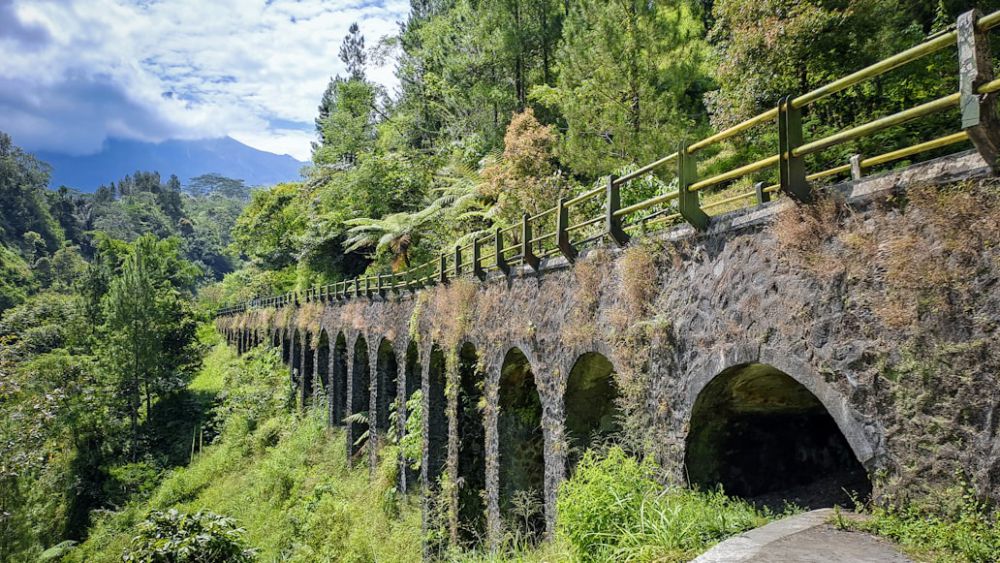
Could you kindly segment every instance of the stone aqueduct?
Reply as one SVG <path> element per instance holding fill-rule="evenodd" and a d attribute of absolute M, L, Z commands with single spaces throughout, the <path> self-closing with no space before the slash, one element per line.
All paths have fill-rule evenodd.
<path fill-rule="evenodd" d="M 556 492 L 584 448 L 610 436 L 629 436 L 630 446 L 654 455 L 674 481 L 710 485 L 722 483 L 728 491 L 753 497 L 778 488 L 832 478 L 835 486 L 873 487 L 875 496 L 926 477 L 939 467 L 959 467 L 995 498 L 1000 487 L 1000 449 L 997 445 L 998 384 L 993 378 L 993 414 L 971 425 L 961 450 L 912 451 L 906 411 L 893 406 L 894 387 L 882 375 L 886 336 L 859 327 L 868 311 L 849 297 L 849 280 L 825 280 L 788 264 L 773 223 L 795 205 L 786 199 L 721 216 L 703 234 L 681 227 L 622 249 L 596 248 L 583 253 L 573 265 L 555 258 L 538 272 L 522 269 L 483 281 L 459 279 L 431 289 L 251 311 L 217 319 L 219 330 L 242 352 L 257 344 L 280 346 L 302 403 L 321 393 L 328 398 L 330 424 L 340 424 L 353 414 L 366 413 L 369 425 L 356 421 L 346 425 L 349 454 L 376 462 L 379 448 L 354 445 L 366 430 L 370 446 L 386 438 L 392 404 L 406 418 L 405 397 L 422 390 L 422 458 L 419 475 L 401 470 L 401 488 L 419 486 L 429 495 L 447 481 L 451 540 L 498 542 L 517 491 L 536 491 L 544 514 L 531 524 L 551 533 L 556 521 Z M 978 155 L 970 154 L 935 161 L 898 172 L 835 186 L 862 220 L 874 222 L 879 201 L 904 186 L 931 181 L 940 183 L 989 174 Z"/>

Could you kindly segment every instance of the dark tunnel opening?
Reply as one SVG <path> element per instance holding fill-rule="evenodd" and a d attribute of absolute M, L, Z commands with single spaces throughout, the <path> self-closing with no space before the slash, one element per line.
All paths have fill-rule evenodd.
<path fill-rule="evenodd" d="M 565 396 L 566 430 L 568 443 L 570 447 L 567 457 L 567 464 L 571 471 L 579 461 L 585 451 L 589 449 L 597 449 L 615 440 L 621 431 L 617 401 L 619 394 L 615 381 L 613 364 L 600 353 L 587 353 L 578 358 L 569 375 Z"/>
<path fill-rule="evenodd" d="M 398 369 L 396 357 L 391 342 L 384 338 L 378 347 L 377 367 L 376 406 L 377 410 L 375 420 L 376 428 L 383 432 L 390 428 L 390 414 L 396 407 L 395 403 L 397 395 Z"/>
<path fill-rule="evenodd" d="M 369 411 L 370 393 L 370 371 L 367 346 L 364 337 L 359 336 L 356 341 L 353 354 L 352 373 L 351 411 L 353 419 L 350 428 L 351 450 L 352 456 L 360 452 L 367 442 L 367 435 L 369 428 L 369 424 L 361 419 L 371 420 Z"/>
<path fill-rule="evenodd" d="M 446 413 L 446 398 L 445 394 L 446 378 L 445 357 L 440 347 L 436 345 L 432 347 L 429 364 L 429 379 L 428 396 L 425 401 L 428 407 L 426 414 L 427 435 L 426 440 L 427 446 L 425 476 L 427 487 L 436 488 L 438 480 L 442 472 L 447 459 L 447 443 L 448 423 Z"/>
<path fill-rule="evenodd" d="M 870 480 L 837 424 L 817 398 L 792 378 L 773 367 L 761 364 L 746 364 L 727 369 L 711 381 L 700 394 L 694 405 L 686 449 L 685 461 L 691 484 L 705 489 L 721 485 L 726 493 L 752 500 L 758 504 L 781 509 L 787 501 L 805 508 L 818 508 L 837 504 L 850 505 L 852 494 L 865 499 L 871 492 Z"/>
<path fill-rule="evenodd" d="M 413 411 L 420 408 L 417 401 L 413 401 L 415 393 L 420 390 L 421 386 L 422 369 L 419 360 L 419 354 L 416 343 L 412 341 L 407 346 L 405 360 L 404 383 L 404 399 L 407 403 L 406 410 L 406 420 L 405 425 L 411 427 L 419 421 L 419 413 Z M 419 478 L 418 470 L 413 467 L 420 461 L 419 453 L 408 454 L 405 450 L 403 453 L 402 486 L 404 490 L 408 490 L 416 484 Z M 414 421 L 409 421 L 412 416 Z"/>
<path fill-rule="evenodd" d="M 347 413 L 347 392 L 348 372 L 346 339 L 344 333 L 338 333 L 333 349 L 331 364 L 332 378 L 330 391 L 331 411 L 332 423 L 337 426 L 342 426 Z"/>
<path fill-rule="evenodd" d="M 459 486 L 459 524 L 460 541 L 467 546 L 480 545 L 485 539 L 485 502 L 484 498 L 486 486 L 485 474 L 486 468 L 485 434 L 482 407 L 484 380 L 479 370 L 476 349 L 471 343 L 467 343 L 460 349 L 458 370 L 460 381 L 458 408 L 459 457 L 458 462 Z"/>
<path fill-rule="evenodd" d="M 541 424 L 542 407 L 533 372 L 527 359 L 519 349 L 513 348 L 506 355 L 501 372 L 499 391 L 499 415 L 498 419 L 500 511 L 507 527 L 530 537 L 539 538 L 544 531 L 544 437 Z"/>

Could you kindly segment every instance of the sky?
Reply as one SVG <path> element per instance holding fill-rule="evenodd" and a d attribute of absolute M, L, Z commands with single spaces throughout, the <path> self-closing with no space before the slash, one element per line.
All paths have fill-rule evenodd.
<path fill-rule="evenodd" d="M 346 73 L 337 53 L 350 24 L 357 21 L 369 47 L 375 46 L 381 38 L 395 34 L 410 8 L 405 0 L 0 0 L 0 129 L 26 150 L 82 155 L 98 152 L 107 137 L 151 142 L 229 136 L 258 149 L 308 160 L 319 100 L 331 76 Z M 368 69 L 369 78 L 386 86 L 391 93 L 396 86 L 391 57 L 380 67 Z"/>

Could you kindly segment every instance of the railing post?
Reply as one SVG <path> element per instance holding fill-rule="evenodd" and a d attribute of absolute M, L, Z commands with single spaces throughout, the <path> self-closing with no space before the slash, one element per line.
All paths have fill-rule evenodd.
<path fill-rule="evenodd" d="M 573 263 L 578 255 L 577 251 L 570 243 L 567 229 L 569 225 L 569 215 L 563 198 L 559 198 L 557 205 L 556 216 L 556 232 L 557 244 L 559 249 L 568 262 Z"/>
<path fill-rule="evenodd" d="M 697 230 L 704 230 L 708 226 L 709 218 L 700 207 L 698 193 L 689 190 L 689 186 L 695 181 L 697 176 L 696 161 L 695 157 L 687 152 L 686 142 L 682 141 L 679 146 L 677 159 L 678 167 L 678 211 L 683 218 Z"/>
<path fill-rule="evenodd" d="M 524 213 L 522 217 L 522 246 L 521 251 L 524 263 L 528 264 L 533 270 L 538 271 L 540 263 L 539 258 L 535 255 L 531 248 L 532 231 L 528 214 Z"/>
<path fill-rule="evenodd" d="M 358 277 L 354 277 L 352 281 L 353 283 L 354 297 L 359 297 L 360 295 L 360 280 Z"/>
<path fill-rule="evenodd" d="M 609 235 L 618 246 L 624 246 L 629 242 L 630 238 L 628 234 L 623 230 L 622 225 L 621 218 L 615 215 L 621 207 L 620 186 L 616 181 L 617 179 L 615 175 L 609 175 L 607 180 L 606 201 L 606 229 Z"/>
<path fill-rule="evenodd" d="M 801 110 L 792 106 L 792 96 L 785 96 L 778 103 L 778 120 L 779 143 L 778 149 L 780 186 L 781 190 L 794 199 L 803 203 L 811 202 L 813 198 L 809 184 L 806 178 L 804 159 L 793 154 L 795 149 L 803 144 L 803 133 L 801 119 Z"/>
<path fill-rule="evenodd" d="M 447 273 L 447 253 L 441 253 L 440 255 L 439 278 L 439 282 L 443 284 L 448 282 L 448 278 Z"/>
<path fill-rule="evenodd" d="M 1000 153 L 1000 124 L 992 95 L 980 95 L 977 90 L 984 84 L 993 80 L 992 59 L 988 35 L 982 30 L 977 29 L 976 23 L 982 13 L 974 9 L 961 14 L 958 18 L 956 26 L 957 32 L 960 79 L 959 87 L 962 128 L 968 135 L 977 150 L 990 167 L 996 169 L 998 153 Z"/>
<path fill-rule="evenodd" d="M 377 292 L 380 296 L 384 295 L 383 290 L 383 275 L 380 273 L 377 278 Z"/>
<path fill-rule="evenodd" d="M 457 279 L 462 273 L 462 253 L 461 246 L 457 245 L 455 247 L 454 259 L 455 263 L 454 268 L 454 275 Z"/>
<path fill-rule="evenodd" d="M 501 228 L 497 227 L 495 230 L 495 259 L 497 268 L 506 275 L 510 275 L 510 268 L 503 254 L 504 246 L 502 232 Z"/>
<path fill-rule="evenodd" d="M 857 181 L 863 178 L 862 164 L 861 166 L 862 156 L 859 154 L 853 154 L 849 160 L 852 180 Z"/>
<path fill-rule="evenodd" d="M 485 279 L 485 273 L 482 266 L 481 251 L 481 241 L 479 237 L 473 239 L 473 255 L 472 259 L 473 275 L 480 279 Z"/>
<path fill-rule="evenodd" d="M 754 184 L 754 188 L 758 204 L 759 205 L 770 201 L 771 196 L 770 192 L 764 192 L 765 182 L 758 182 Z"/>

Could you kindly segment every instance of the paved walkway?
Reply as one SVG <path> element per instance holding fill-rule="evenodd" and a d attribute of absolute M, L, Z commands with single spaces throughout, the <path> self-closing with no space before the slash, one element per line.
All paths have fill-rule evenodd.
<path fill-rule="evenodd" d="M 833 514 L 833 509 L 821 509 L 779 520 L 724 541 L 693 561 L 695 563 L 913 563 L 885 540 L 863 533 L 839 530 L 827 522 Z"/>

